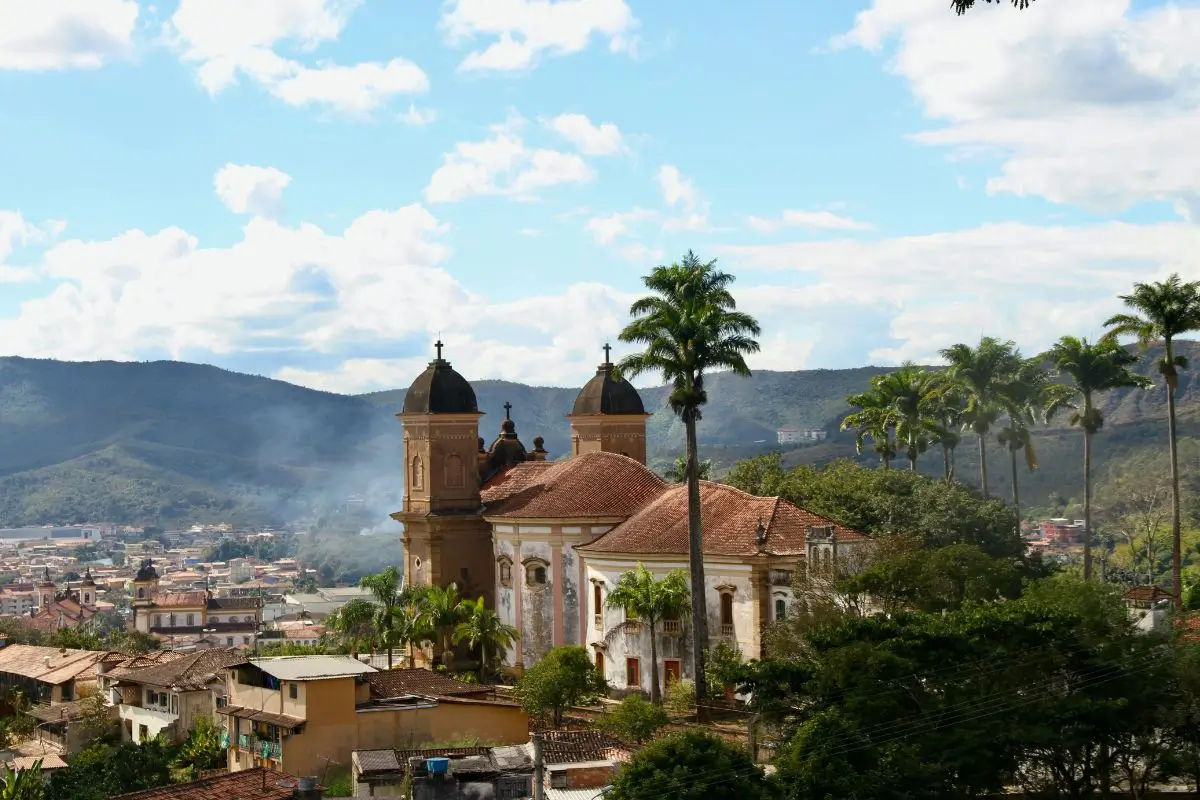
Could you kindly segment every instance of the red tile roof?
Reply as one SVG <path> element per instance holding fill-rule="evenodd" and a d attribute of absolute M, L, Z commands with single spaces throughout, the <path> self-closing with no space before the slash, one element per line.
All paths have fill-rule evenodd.
<path fill-rule="evenodd" d="M 1132 587 L 1123 594 L 1123 599 L 1127 601 L 1140 602 L 1148 602 L 1152 603 L 1163 599 L 1172 598 L 1172 594 L 1155 585 L 1144 585 Z"/>
<path fill-rule="evenodd" d="M 669 484 L 638 461 L 615 453 L 594 452 L 555 462 L 525 462 L 514 466 L 489 480 L 483 489 L 482 498 L 486 507 L 485 516 L 546 519 L 602 518 L 626 518 L 665 491 Z"/>
<path fill-rule="evenodd" d="M 632 746 L 603 731 L 589 730 L 550 730 L 542 733 L 544 762 L 548 764 L 562 764 L 601 761 L 628 761 L 634 749 Z"/>
<path fill-rule="evenodd" d="M 243 651 L 232 648 L 205 650 L 155 665 L 141 668 L 117 668 L 108 673 L 123 683 L 147 685 L 181 691 L 195 691 L 207 689 L 210 684 L 222 677 L 222 670 L 227 667 L 247 662 L 247 657 Z"/>
<path fill-rule="evenodd" d="M 291 800 L 297 782 L 295 778 L 280 772 L 258 768 L 254 768 L 194 781 L 114 796 L 113 800 Z"/>
<path fill-rule="evenodd" d="M 440 696 L 488 695 L 494 690 L 490 685 L 470 684 L 427 669 L 414 668 L 386 670 L 365 675 L 365 680 L 370 686 L 372 696 L 379 699 L 400 697 L 405 695 Z"/>
<path fill-rule="evenodd" d="M 752 556 L 759 552 L 756 539 L 756 530 L 760 520 L 766 529 L 765 553 L 773 555 L 802 555 L 805 550 L 805 538 L 808 526 L 833 526 L 840 541 L 862 541 L 866 534 L 843 527 L 777 497 L 757 497 L 727 485 L 702 480 L 700 487 L 704 552 L 711 555 Z M 683 554 L 688 553 L 688 506 L 686 485 L 677 485 L 670 488 L 627 520 L 596 540 L 579 548 L 582 553 Z"/>

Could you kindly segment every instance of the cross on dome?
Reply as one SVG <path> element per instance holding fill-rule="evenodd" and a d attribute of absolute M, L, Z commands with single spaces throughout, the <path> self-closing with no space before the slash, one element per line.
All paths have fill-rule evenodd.
<path fill-rule="evenodd" d="M 511 419 L 510 413 L 513 406 L 510 402 L 506 401 L 506 402 L 503 406 L 506 416 L 506 421 Z"/>
<path fill-rule="evenodd" d="M 605 363 L 607 364 L 611 363 L 610 358 L 611 347 L 607 342 L 603 347 L 605 354 Z"/>
<path fill-rule="evenodd" d="M 436 356 L 437 360 L 442 360 L 442 354 L 443 344 L 439 336 L 439 338 L 435 343 L 436 352 Z"/>

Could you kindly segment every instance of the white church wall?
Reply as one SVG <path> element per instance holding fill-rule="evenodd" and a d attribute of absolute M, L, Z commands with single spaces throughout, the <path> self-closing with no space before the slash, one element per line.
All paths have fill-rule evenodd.
<path fill-rule="evenodd" d="M 521 529 L 522 538 L 519 561 L 514 566 L 514 582 L 519 580 L 522 594 L 521 646 L 525 665 L 530 666 L 553 647 L 555 599 L 554 584 L 560 579 L 561 565 L 552 564 L 552 551 L 548 541 L 525 541 L 524 536 L 532 534 L 550 535 L 549 527 L 543 529 Z M 546 582 L 541 585 L 530 580 L 539 568 L 545 569 Z"/>

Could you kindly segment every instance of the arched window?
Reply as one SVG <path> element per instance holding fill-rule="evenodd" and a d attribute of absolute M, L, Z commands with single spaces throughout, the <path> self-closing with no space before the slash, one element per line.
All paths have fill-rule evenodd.
<path fill-rule="evenodd" d="M 533 587 L 538 587 L 547 585 L 548 581 L 548 562 L 538 558 L 530 558 L 524 562 L 526 573 L 526 584 Z"/>
<path fill-rule="evenodd" d="M 786 619 L 787 604 L 784 598 L 780 597 L 775 599 L 775 617 L 776 621 Z"/>
<path fill-rule="evenodd" d="M 465 483 L 465 475 L 462 458 L 457 453 L 451 453 L 446 458 L 444 463 L 445 483 L 448 488 L 462 488 Z"/>
<path fill-rule="evenodd" d="M 411 486 L 415 489 L 424 489 L 424 470 L 422 462 L 419 456 L 414 456 L 412 460 L 411 469 Z"/>
<path fill-rule="evenodd" d="M 721 635 L 726 636 L 730 636 L 734 634 L 733 603 L 734 597 L 732 592 L 721 592 L 720 599 L 720 615 Z"/>

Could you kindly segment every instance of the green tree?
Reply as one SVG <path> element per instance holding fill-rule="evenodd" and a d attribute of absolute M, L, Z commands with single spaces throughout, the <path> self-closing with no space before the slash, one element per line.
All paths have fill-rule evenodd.
<path fill-rule="evenodd" d="M 519 638 L 519 632 L 515 627 L 505 624 L 497 613 L 485 606 L 483 598 L 462 600 L 463 618 L 456 627 L 453 634 L 454 644 L 465 642 L 472 649 L 478 648 L 481 656 L 481 677 L 485 679 L 498 673 L 498 667 L 507 652 Z"/>
<path fill-rule="evenodd" d="M 163 786 L 171 783 L 171 751 L 160 737 L 149 741 L 139 743 L 127 742 L 119 745 L 103 744 L 92 745 L 76 755 L 67 768 L 53 772 L 46 791 L 46 800 L 104 800 L 115 795 Z"/>
<path fill-rule="evenodd" d="M 1013 342 L 1003 342 L 992 337 L 982 337 L 978 346 L 972 347 L 966 344 L 956 344 L 939 352 L 949 364 L 948 375 L 950 380 L 964 394 L 965 402 L 962 416 L 965 427 L 970 428 L 978 438 L 980 465 L 981 489 L 985 498 L 989 495 L 986 446 L 987 435 L 1004 410 L 1004 392 L 1021 367 L 1022 362 Z"/>
<path fill-rule="evenodd" d="M 103 649 L 103 641 L 97 634 L 86 628 L 65 627 L 56 629 L 49 638 L 49 646 L 61 648 L 99 651 Z"/>
<path fill-rule="evenodd" d="M 332 613 L 325 626 L 344 642 L 353 656 L 357 658 L 363 645 L 373 650 L 376 633 L 374 626 L 378 607 L 376 603 L 364 598 L 353 598 Z M 395 634 L 397 626 L 393 617 L 390 633 Z"/>
<path fill-rule="evenodd" d="M 398 610 L 403 602 L 402 580 L 398 570 L 394 565 L 390 565 L 381 572 L 376 574 L 363 576 L 359 582 L 361 587 L 370 591 L 375 601 L 375 614 L 374 621 L 377 632 L 386 649 L 387 667 L 390 671 L 393 664 L 393 648 L 396 638 L 396 622 Z"/>
<path fill-rule="evenodd" d="M 692 731 L 672 735 L 656 740 L 639 751 L 621 771 L 604 797 L 608 800 L 656 800 L 669 797 L 678 800 L 766 800 L 775 796 L 775 787 L 742 747 L 727 742 L 707 732 Z"/>
<path fill-rule="evenodd" d="M 882 468 L 886 470 L 890 469 L 890 460 L 896 456 L 896 447 L 893 432 L 898 422 L 898 413 L 890 398 L 873 382 L 870 390 L 847 397 L 847 403 L 857 409 L 846 416 L 841 423 L 841 430 L 854 430 L 856 450 L 860 453 L 867 438 L 872 440 Z"/>
<path fill-rule="evenodd" d="M 455 583 L 451 583 L 444 587 L 429 586 L 425 588 L 420 600 L 420 605 L 428 622 L 435 635 L 435 661 L 442 663 L 449 667 L 453 656 L 453 639 L 458 626 L 466 619 L 467 609 Z"/>
<path fill-rule="evenodd" d="M 515 686 L 514 695 L 529 714 L 543 718 L 549 713 L 554 727 L 561 727 L 565 708 L 591 703 L 603 696 L 607 690 L 607 683 L 595 668 L 587 651 L 581 646 L 562 646 L 553 648 L 532 667 L 528 669 Z"/>
<path fill-rule="evenodd" d="M 687 458 L 686 454 L 679 454 L 672 464 L 663 473 L 666 480 L 675 483 L 681 483 L 687 480 Z M 701 480 L 710 480 L 712 475 L 712 462 L 709 458 L 698 462 L 699 476 Z"/>
<path fill-rule="evenodd" d="M 939 426 L 939 401 L 943 392 L 943 382 L 937 375 L 911 362 L 906 362 L 897 370 L 873 379 L 873 385 L 895 412 L 895 435 L 898 448 L 902 449 L 908 461 L 910 472 L 916 472 L 918 458 L 933 443 L 938 440 Z"/>
<path fill-rule="evenodd" d="M 188 734 L 187 738 L 180 747 L 177 759 L 178 764 L 190 767 L 195 771 L 214 769 L 226 765 L 226 752 L 221 742 L 221 731 L 212 721 L 210 717 L 202 715 L 198 717 L 194 726 Z"/>
<path fill-rule="evenodd" d="M 1070 409 L 1069 424 L 1083 431 L 1084 535 L 1084 579 L 1092 577 L 1092 438 L 1103 428 L 1103 411 L 1094 404 L 1098 395 L 1119 388 L 1147 387 L 1150 381 L 1129 369 L 1137 362 L 1135 357 L 1110 338 L 1094 344 L 1085 339 L 1065 335 L 1045 354 L 1060 380 L 1057 394 L 1047 406 L 1047 418 L 1051 418 L 1062 408 Z"/>
<path fill-rule="evenodd" d="M 930 403 L 930 414 L 936 422 L 936 443 L 941 447 L 943 455 L 943 472 L 946 482 L 953 482 L 955 475 L 955 450 L 959 443 L 965 403 L 961 392 L 945 370 L 935 373 L 939 389 Z"/>
<path fill-rule="evenodd" d="M 11 770 L 6 767 L 0 768 L 0 800 L 42 800 L 45 796 L 45 783 L 41 773 L 42 762 L 39 758 L 29 769 L 19 770 Z"/>
<path fill-rule="evenodd" d="M 696 426 L 707 398 L 704 382 L 705 374 L 717 370 L 729 370 L 742 377 L 751 375 L 744 357 L 760 349 L 755 337 L 761 332 L 756 319 L 738 310 L 729 288 L 735 277 L 716 268 L 716 261 L 703 262 L 689 249 L 680 263 L 656 267 L 642 281 L 651 294 L 635 301 L 629 310 L 633 320 L 621 331 L 620 340 L 644 346 L 644 351 L 627 356 L 619 363 L 619 374 L 629 378 L 648 373 L 660 373 L 671 387 L 667 403 L 684 423 L 687 466 L 689 545 L 689 564 L 694 601 L 692 611 L 692 650 L 698 702 L 703 703 L 708 694 L 704 679 L 703 657 L 708 645 L 698 456 Z"/>
<path fill-rule="evenodd" d="M 601 716 L 598 723 L 602 729 L 623 740 L 640 744 L 646 742 L 669 721 L 666 711 L 660 706 L 637 695 L 632 695 L 627 697 L 613 709 Z"/>
<path fill-rule="evenodd" d="M 1020 536 L 1021 515 L 1018 462 L 1017 455 L 1022 453 L 1028 472 L 1037 472 L 1038 464 L 1032 436 L 1032 426 L 1045 421 L 1050 410 L 1070 393 L 1052 382 L 1042 357 L 1023 360 L 1016 372 L 1002 389 L 1000 402 L 1004 409 L 1007 424 L 997 434 L 997 440 L 1009 453 L 1012 487 L 1012 500 L 1017 526 L 1017 532 Z"/>
<path fill-rule="evenodd" d="M 1167 388 L 1168 432 L 1172 486 L 1172 572 L 1174 600 L 1177 608 L 1182 605 L 1182 568 L 1181 513 L 1176 402 L 1180 370 L 1188 368 L 1187 358 L 1175 353 L 1174 344 L 1178 336 L 1200 330 L 1200 282 L 1183 282 L 1177 274 L 1172 274 L 1166 281 L 1151 283 L 1136 283 L 1131 294 L 1119 296 L 1131 312 L 1111 316 L 1104 325 L 1109 328 L 1105 338 L 1114 340 L 1123 336 L 1134 336 L 1143 350 L 1156 340 L 1163 340 L 1164 354 L 1157 365 Z"/>
<path fill-rule="evenodd" d="M 609 608 L 625 610 L 627 615 L 647 625 L 651 650 L 651 679 L 650 700 L 657 704 L 661 701 L 657 639 L 662 620 L 669 617 L 678 618 L 691 610 L 688 575 L 681 570 L 674 570 L 659 580 L 640 562 L 635 569 L 623 573 L 608 594 L 606 604 Z"/>

